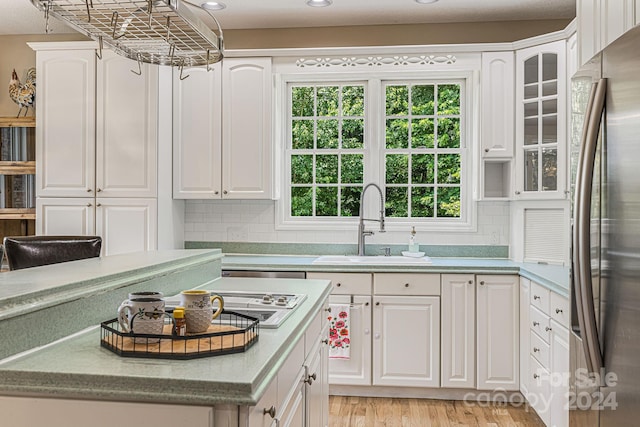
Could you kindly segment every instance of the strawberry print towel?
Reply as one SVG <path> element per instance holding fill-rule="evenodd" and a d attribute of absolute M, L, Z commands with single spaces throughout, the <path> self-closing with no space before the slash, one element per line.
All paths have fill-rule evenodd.
<path fill-rule="evenodd" d="M 346 359 L 350 358 L 350 304 L 330 304 L 331 311 L 328 319 L 330 323 L 329 330 L 329 358 Z"/>

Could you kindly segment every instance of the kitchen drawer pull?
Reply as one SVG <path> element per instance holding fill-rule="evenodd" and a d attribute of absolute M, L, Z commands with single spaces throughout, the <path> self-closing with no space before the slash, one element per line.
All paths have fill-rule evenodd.
<path fill-rule="evenodd" d="M 369 302 L 365 302 L 365 306 L 369 306 Z"/>
<path fill-rule="evenodd" d="M 313 383 L 316 379 L 317 378 L 316 373 L 312 373 L 314 374 L 308 376 L 308 378 L 304 380 L 304 382 L 310 385 L 314 384 Z"/>
<path fill-rule="evenodd" d="M 540 323 L 536 321 L 533 321 L 533 326 L 535 327 L 539 326 Z"/>
<path fill-rule="evenodd" d="M 480 281 L 480 285 L 484 286 L 485 285 L 485 281 Z"/>
<path fill-rule="evenodd" d="M 85 206 L 87 207 L 91 207 L 92 205 L 93 204 L 89 203 Z"/>
<path fill-rule="evenodd" d="M 468 283 L 469 284 L 473 284 L 473 280 L 469 280 Z"/>
<path fill-rule="evenodd" d="M 329 308 L 325 308 L 325 311 L 329 313 L 331 313 L 332 309 L 331 311 L 331 307 L 327 307 Z"/>
<path fill-rule="evenodd" d="M 341 283 L 337 283 L 336 286 L 337 287 L 341 287 Z"/>
<path fill-rule="evenodd" d="M 541 298 L 540 296 L 536 295 L 533 296 L 534 300 L 540 300 Z"/>
<path fill-rule="evenodd" d="M 563 310 L 558 308 L 558 309 L 555 310 L 556 314 L 564 313 L 563 312 Z"/>
<path fill-rule="evenodd" d="M 327 339 L 323 339 L 321 342 L 324 344 L 328 344 L 329 342 L 329 340 Z"/>
<path fill-rule="evenodd" d="M 88 193 L 92 192 L 92 190 L 88 188 L 87 191 Z"/>
<path fill-rule="evenodd" d="M 405 283 L 404 287 L 405 285 L 405 288 L 408 288 L 410 284 L 409 283 Z"/>
<path fill-rule="evenodd" d="M 539 375 L 535 374 L 533 374 L 533 378 L 536 379 L 540 378 L 539 377 Z"/>
<path fill-rule="evenodd" d="M 214 195 L 218 195 L 219 193 L 219 192 L 217 189 L 215 192 L 214 190 Z"/>
<path fill-rule="evenodd" d="M 378 306 L 380 305 L 380 302 L 376 302 L 375 305 Z"/>
<path fill-rule="evenodd" d="M 271 406 L 269 409 L 265 408 L 263 410 L 263 415 L 267 414 L 271 416 L 271 418 L 275 418 L 276 414 L 276 410 L 275 406 Z"/>
<path fill-rule="evenodd" d="M 539 348 L 534 347 L 533 350 L 534 354 L 536 352 L 538 352 L 541 350 Z"/>
<path fill-rule="evenodd" d="M 545 331 L 549 332 L 550 331 L 553 329 L 550 327 L 545 327 Z"/>
<path fill-rule="evenodd" d="M 96 192 L 102 192 L 102 189 L 98 188 L 97 188 Z"/>

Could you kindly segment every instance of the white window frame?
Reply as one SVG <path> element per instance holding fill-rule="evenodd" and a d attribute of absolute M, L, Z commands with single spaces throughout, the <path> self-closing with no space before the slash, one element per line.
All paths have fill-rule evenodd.
<path fill-rule="evenodd" d="M 474 162 L 478 136 L 477 123 L 478 119 L 473 111 L 473 106 L 478 100 L 478 75 L 472 70 L 446 70 L 410 71 L 396 71 L 392 72 L 380 71 L 345 73 L 320 73 L 280 74 L 276 76 L 276 102 L 277 122 L 282 130 L 275 136 L 279 148 L 276 154 L 276 164 L 280 165 L 278 178 L 280 190 L 280 195 L 275 204 L 277 230 L 302 230 L 307 231 L 352 230 L 357 227 L 358 217 L 291 217 L 290 212 L 290 146 L 291 122 L 288 89 L 290 83 L 299 84 L 363 83 L 365 87 L 365 148 L 364 185 L 374 181 L 384 189 L 384 160 L 385 130 L 384 111 L 385 95 L 382 89 L 382 82 L 396 81 L 400 83 L 413 82 L 459 82 L 461 86 L 461 165 L 462 171 L 461 184 L 461 218 L 386 218 L 386 227 L 387 231 L 404 231 L 411 226 L 415 226 L 418 231 L 434 231 L 467 232 L 476 230 L 476 204 L 474 198 L 474 178 L 477 173 Z M 379 210 L 379 199 L 373 190 L 367 193 L 364 205 L 365 217 L 376 217 Z"/>

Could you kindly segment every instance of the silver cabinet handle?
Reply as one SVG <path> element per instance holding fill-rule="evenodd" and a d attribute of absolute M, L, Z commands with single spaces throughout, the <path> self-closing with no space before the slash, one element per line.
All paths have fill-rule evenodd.
<path fill-rule="evenodd" d="M 539 325 L 539 322 L 535 321 L 533 321 L 533 326 L 536 327 Z"/>
<path fill-rule="evenodd" d="M 486 148 L 484 149 L 485 153 L 487 153 L 491 150 L 488 148 Z"/>
<path fill-rule="evenodd" d="M 96 205 L 97 207 L 101 207 L 102 206 L 101 203 L 97 203 Z"/>
<path fill-rule="evenodd" d="M 557 309 L 555 310 L 556 314 L 564 313 L 563 312 L 563 310 L 561 309 Z"/>
<path fill-rule="evenodd" d="M 539 375 L 535 374 L 533 374 L 533 378 L 536 379 L 540 378 L 539 377 Z"/>
<path fill-rule="evenodd" d="M 469 280 L 468 283 L 468 284 L 472 285 L 470 284 L 473 284 L 473 280 Z"/>
<path fill-rule="evenodd" d="M 541 350 L 539 348 L 534 347 L 533 350 L 534 354 L 536 352 L 538 352 Z"/>
<path fill-rule="evenodd" d="M 324 344 L 328 344 L 329 342 L 329 340 L 328 339 L 324 339 L 320 341 Z"/>
<path fill-rule="evenodd" d="M 271 406 L 270 408 L 264 408 L 263 411 L 263 415 L 267 414 L 270 415 L 271 418 L 275 418 L 276 414 L 276 410 L 275 406 Z"/>
<path fill-rule="evenodd" d="M 223 190 L 223 194 L 226 194 L 224 195 L 228 194 L 228 191 L 227 190 Z"/>
<path fill-rule="evenodd" d="M 405 283 L 404 287 L 405 285 L 405 288 L 407 288 L 411 285 L 409 283 Z"/>
<path fill-rule="evenodd" d="M 88 188 L 87 191 L 89 193 L 93 192 L 92 191 L 92 189 Z"/>
<path fill-rule="evenodd" d="M 375 333 L 374 336 L 375 339 L 380 339 L 380 333 Z"/>
<path fill-rule="evenodd" d="M 218 189 L 217 191 L 216 189 L 214 192 L 214 195 L 218 195 L 219 193 Z"/>
<path fill-rule="evenodd" d="M 550 331 L 553 329 L 550 327 L 545 327 L 545 331 L 549 332 Z"/>
<path fill-rule="evenodd" d="M 541 297 L 537 295 L 534 295 L 533 298 L 535 300 L 541 300 Z"/>
<path fill-rule="evenodd" d="M 324 309 L 326 310 L 325 311 L 329 313 L 331 313 L 331 308 L 329 307 Z"/>
<path fill-rule="evenodd" d="M 308 376 L 308 378 L 304 380 L 304 382 L 310 385 L 314 384 L 313 383 L 316 379 L 317 378 L 316 373 L 312 373 L 314 374 Z"/>
<path fill-rule="evenodd" d="M 485 285 L 485 281 L 480 281 L 480 285 L 483 286 Z"/>
<path fill-rule="evenodd" d="M 375 305 L 378 306 L 380 305 L 380 302 L 376 302 Z"/>
<path fill-rule="evenodd" d="M 369 302 L 365 302 L 365 306 L 369 306 Z"/>
<path fill-rule="evenodd" d="M 516 190 L 515 193 L 516 195 L 520 195 L 522 193 L 518 190 Z"/>
<path fill-rule="evenodd" d="M 93 205 L 90 203 L 89 203 L 85 206 L 90 207 Z"/>
<path fill-rule="evenodd" d="M 97 188 L 96 192 L 101 192 L 102 190 L 103 189 Z"/>

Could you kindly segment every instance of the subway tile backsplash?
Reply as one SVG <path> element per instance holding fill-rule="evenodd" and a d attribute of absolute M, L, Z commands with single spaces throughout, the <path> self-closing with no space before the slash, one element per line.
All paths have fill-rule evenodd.
<path fill-rule="evenodd" d="M 304 231 L 284 230 L 275 230 L 275 201 L 188 200 L 186 204 L 185 229 L 185 241 L 191 241 L 308 243 L 355 243 L 357 238 L 357 226 L 352 230 L 321 231 L 315 230 Z M 477 232 L 419 232 L 417 241 L 422 244 L 435 245 L 509 245 L 510 210 L 508 202 L 478 202 Z M 408 240 L 409 230 L 405 231 L 389 231 L 385 233 L 379 233 L 367 238 L 367 242 L 373 244 L 405 244 Z M 375 229 L 377 225 L 371 224 L 369 228 Z"/>

